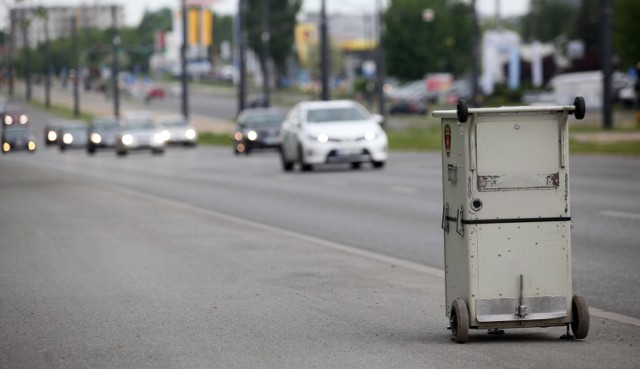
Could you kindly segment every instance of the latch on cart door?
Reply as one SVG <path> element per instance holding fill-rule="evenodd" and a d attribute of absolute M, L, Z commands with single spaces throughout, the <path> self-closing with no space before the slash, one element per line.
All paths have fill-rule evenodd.
<path fill-rule="evenodd" d="M 457 211 L 456 222 L 456 230 L 458 234 L 462 236 L 464 235 L 463 222 L 463 215 L 464 209 L 462 205 Z"/>
<path fill-rule="evenodd" d="M 449 204 L 447 203 L 446 202 L 443 206 L 442 222 L 441 227 L 447 234 L 449 231 L 449 219 L 448 215 L 449 209 Z"/>

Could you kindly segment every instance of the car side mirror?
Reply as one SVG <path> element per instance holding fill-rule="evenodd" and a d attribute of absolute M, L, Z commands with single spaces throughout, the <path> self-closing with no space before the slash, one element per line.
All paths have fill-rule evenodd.
<path fill-rule="evenodd" d="M 375 121 L 379 124 L 381 125 L 383 124 L 385 120 L 383 115 L 379 114 L 373 114 L 372 116 L 374 120 Z"/>

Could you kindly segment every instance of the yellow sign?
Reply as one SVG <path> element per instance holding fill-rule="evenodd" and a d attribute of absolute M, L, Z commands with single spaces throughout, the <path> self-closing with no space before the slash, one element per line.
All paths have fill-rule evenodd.
<path fill-rule="evenodd" d="M 310 45 L 317 45 L 318 41 L 318 36 L 317 25 L 314 23 L 301 23 L 296 25 L 294 32 L 294 36 L 296 48 L 299 60 L 302 66 L 306 66 L 308 61 L 308 52 Z"/>

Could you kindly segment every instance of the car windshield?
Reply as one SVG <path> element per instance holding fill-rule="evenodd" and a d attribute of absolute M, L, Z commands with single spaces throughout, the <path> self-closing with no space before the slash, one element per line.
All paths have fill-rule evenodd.
<path fill-rule="evenodd" d="M 80 134 L 86 132 L 86 128 L 84 127 L 68 127 L 63 129 L 64 133 L 70 133 L 75 135 Z"/>
<path fill-rule="evenodd" d="M 131 119 L 133 120 L 128 120 L 124 121 L 123 125 L 126 129 L 131 130 L 147 130 L 154 129 L 155 127 L 153 121 L 144 119 Z"/>
<path fill-rule="evenodd" d="M 258 115 L 254 115 L 246 116 L 243 123 L 247 127 L 252 127 L 252 128 L 268 126 L 277 126 L 281 125 L 285 118 L 284 114 L 262 114 Z"/>
<path fill-rule="evenodd" d="M 17 138 L 22 137 L 24 138 L 29 136 L 30 134 L 29 129 L 26 127 L 21 127 L 17 126 L 13 128 L 6 128 L 4 131 L 5 138 L 9 140 L 13 140 Z"/>
<path fill-rule="evenodd" d="M 93 127 L 98 128 L 108 128 L 117 127 L 117 121 L 113 119 L 109 118 L 96 118 L 92 123 Z"/>
<path fill-rule="evenodd" d="M 312 109 L 307 112 L 307 122 L 312 123 L 334 122 L 341 121 L 360 121 L 367 120 L 367 116 L 362 112 L 354 107 L 343 107 L 341 108 L 334 108 Z"/>
<path fill-rule="evenodd" d="M 188 123 L 186 121 L 182 120 L 171 120 L 169 121 L 163 121 L 160 125 L 164 127 L 183 127 L 188 125 Z"/>

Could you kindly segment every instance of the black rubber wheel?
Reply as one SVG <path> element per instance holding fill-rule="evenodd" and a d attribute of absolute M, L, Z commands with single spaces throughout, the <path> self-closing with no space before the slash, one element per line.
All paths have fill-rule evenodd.
<path fill-rule="evenodd" d="M 373 168 L 380 169 L 384 168 L 385 164 L 385 162 L 383 161 L 374 161 L 372 162 Z"/>
<path fill-rule="evenodd" d="M 581 295 L 574 295 L 572 299 L 572 317 L 571 328 L 574 335 L 576 339 L 583 339 L 587 337 L 589 329 L 590 323 L 590 316 L 589 309 L 586 298 Z"/>
<path fill-rule="evenodd" d="M 305 162 L 304 157 L 304 153 L 301 145 L 298 146 L 299 159 L 301 167 L 301 171 L 306 172 L 314 170 L 312 165 Z"/>
<path fill-rule="evenodd" d="M 462 99 L 458 101 L 456 112 L 457 112 L 458 122 L 463 123 L 467 122 L 468 118 L 468 106 L 466 102 L 466 100 Z"/>
<path fill-rule="evenodd" d="M 361 167 L 361 163 L 359 162 L 352 162 L 351 164 L 351 168 L 355 170 L 360 169 Z"/>
<path fill-rule="evenodd" d="M 575 109 L 574 113 L 574 117 L 579 120 L 583 119 L 585 117 L 586 111 L 586 106 L 584 98 L 580 96 L 579 96 L 575 98 L 574 103 Z"/>
<path fill-rule="evenodd" d="M 280 155 L 282 167 L 283 171 L 288 172 L 292 171 L 293 169 L 294 163 L 292 162 L 287 161 L 286 159 L 282 148 L 280 148 L 279 153 L 280 151 Z"/>
<path fill-rule="evenodd" d="M 127 151 L 125 150 L 117 150 L 116 153 L 118 156 L 125 156 L 127 155 Z"/>
<path fill-rule="evenodd" d="M 449 321 L 452 334 L 451 340 L 458 343 L 464 343 L 467 341 L 469 328 L 469 315 L 467 307 L 465 302 L 461 299 L 457 299 L 453 301 L 450 314 L 450 319 Z"/>

